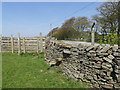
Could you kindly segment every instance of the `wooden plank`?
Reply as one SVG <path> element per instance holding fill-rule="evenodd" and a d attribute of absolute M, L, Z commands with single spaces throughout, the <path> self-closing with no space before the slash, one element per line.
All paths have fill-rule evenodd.
<path fill-rule="evenodd" d="M 42 37 L 42 33 L 40 33 L 40 51 L 43 52 L 43 48 Z"/>
<path fill-rule="evenodd" d="M 11 35 L 11 50 L 13 54 L 14 52 L 14 44 L 13 39 L 13 35 Z"/>
<path fill-rule="evenodd" d="M 37 54 L 39 51 L 39 38 L 37 38 Z"/>
<path fill-rule="evenodd" d="M 21 47 L 20 42 L 20 33 L 18 33 L 18 54 L 19 56 L 21 52 L 21 48 L 19 47 Z"/>
<path fill-rule="evenodd" d="M 25 41 L 25 38 L 23 38 L 23 45 L 24 53 L 26 53 Z"/>

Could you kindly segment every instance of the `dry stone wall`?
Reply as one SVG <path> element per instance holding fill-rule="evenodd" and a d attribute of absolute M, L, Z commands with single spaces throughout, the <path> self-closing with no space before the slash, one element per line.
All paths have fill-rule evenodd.
<path fill-rule="evenodd" d="M 52 39 L 48 38 L 46 39 L 45 48 L 45 55 L 47 64 L 48 64 L 51 66 L 56 66 L 60 67 L 67 76 L 70 77 L 75 80 L 79 80 L 83 82 L 90 83 L 91 83 L 93 87 L 100 88 L 120 88 L 120 49 L 118 49 L 118 46 L 103 46 L 105 47 L 98 45 L 100 46 L 90 46 L 83 44 L 79 44 L 78 46 L 74 46 L 70 44 L 65 43 L 58 41 L 53 38 Z"/>

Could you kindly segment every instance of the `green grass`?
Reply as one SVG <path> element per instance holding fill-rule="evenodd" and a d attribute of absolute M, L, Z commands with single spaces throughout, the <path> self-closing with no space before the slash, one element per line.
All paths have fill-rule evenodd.
<path fill-rule="evenodd" d="M 32 54 L 23 54 L 19 56 L 17 54 L 3 53 L 2 56 L 2 88 L 85 88 L 86 86 L 78 82 L 74 82 L 69 79 L 67 79 L 63 73 L 59 70 L 54 67 L 51 67 L 49 70 L 49 66 L 45 63 L 44 56 L 44 54 L 43 53 L 39 55 L 39 58 Z"/>

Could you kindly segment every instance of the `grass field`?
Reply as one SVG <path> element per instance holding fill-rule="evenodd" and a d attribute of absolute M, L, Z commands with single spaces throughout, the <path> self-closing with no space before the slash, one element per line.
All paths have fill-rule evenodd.
<path fill-rule="evenodd" d="M 3 53 L 2 56 L 2 88 L 85 88 L 86 86 L 77 82 L 76 83 L 72 81 L 71 80 L 66 78 L 64 74 L 59 70 L 53 67 L 49 68 L 49 67 L 45 62 L 44 58 L 44 54 L 43 53 L 39 55 L 39 58 L 34 55 L 26 54 L 25 54 L 18 56 L 17 54 Z"/>

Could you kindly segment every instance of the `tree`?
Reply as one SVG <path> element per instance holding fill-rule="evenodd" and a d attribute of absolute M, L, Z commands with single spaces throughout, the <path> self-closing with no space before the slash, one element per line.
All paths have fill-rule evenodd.
<path fill-rule="evenodd" d="M 99 15 L 104 22 L 104 24 L 105 22 L 107 26 L 104 27 L 107 28 L 109 30 L 110 30 L 111 33 L 113 33 L 117 31 L 118 25 L 118 21 L 117 14 L 118 16 L 117 12 L 118 13 L 117 7 L 118 3 L 116 2 L 107 2 L 103 3 L 99 8 L 96 9 L 101 13 Z M 102 24 L 102 23 L 101 22 L 101 24 Z M 110 27 L 107 27 L 108 26 Z"/>
<path fill-rule="evenodd" d="M 76 30 L 83 31 L 89 27 L 90 27 L 90 22 L 87 17 L 80 17 L 76 18 L 76 19 L 73 25 Z"/>
<path fill-rule="evenodd" d="M 57 31 L 58 31 L 59 28 L 57 27 L 55 28 L 54 28 L 49 32 L 47 36 L 51 36 Z"/>
<path fill-rule="evenodd" d="M 93 17 L 99 25 L 100 29 L 100 31 L 103 37 L 102 36 L 103 43 L 105 39 L 106 40 L 106 38 L 110 39 L 106 41 L 108 41 L 110 42 L 108 43 L 115 42 L 115 43 L 111 43 L 114 44 L 116 43 L 117 40 L 117 36 L 116 38 L 118 27 L 118 8 L 117 10 L 118 3 L 116 2 L 106 2 L 104 3 L 99 7 L 96 9 L 101 13 L 97 16 L 95 16 Z"/>
<path fill-rule="evenodd" d="M 60 27 L 62 28 L 59 28 L 59 30 L 53 34 L 53 36 L 60 40 L 69 39 L 74 37 L 75 35 L 75 31 L 73 27 L 72 26 L 74 22 L 75 18 L 73 17 L 65 21 L 65 23 L 62 23 L 64 24 Z"/>
<path fill-rule="evenodd" d="M 84 34 L 88 32 L 84 32 L 90 30 L 89 27 L 90 29 L 90 25 L 91 21 L 87 19 L 89 18 L 86 17 L 80 17 L 76 18 L 76 19 L 73 25 L 74 29 L 78 32 L 79 31 L 78 35 L 79 34 L 78 36 L 81 38 L 83 38 Z"/>
<path fill-rule="evenodd" d="M 65 21 L 65 23 L 63 23 L 62 27 L 67 27 L 72 26 L 75 20 L 75 17 L 73 17 Z"/>

